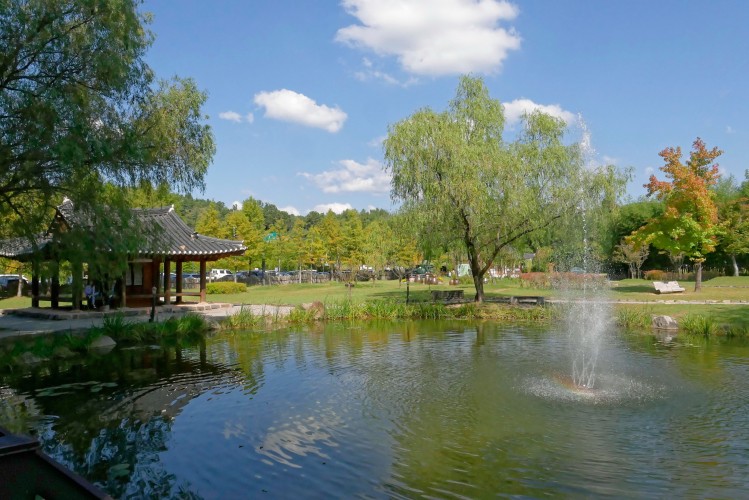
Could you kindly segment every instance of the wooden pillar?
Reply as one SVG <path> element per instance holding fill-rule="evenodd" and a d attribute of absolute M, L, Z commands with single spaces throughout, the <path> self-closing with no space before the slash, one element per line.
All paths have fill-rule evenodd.
<path fill-rule="evenodd" d="M 175 301 L 176 304 L 182 304 L 182 298 L 181 294 L 183 290 L 183 261 L 179 260 L 176 263 L 176 293 L 177 295 Z"/>
<path fill-rule="evenodd" d="M 32 307 L 39 308 L 39 301 L 40 289 L 39 282 L 40 266 L 38 261 L 34 260 L 32 263 L 32 281 L 31 285 Z M 20 281 L 19 284 L 20 287 Z"/>
<path fill-rule="evenodd" d="M 151 277 L 150 282 L 151 288 L 156 287 L 158 295 L 160 292 L 161 284 L 159 278 L 159 262 L 154 259 L 151 261 L 150 266 Z M 150 294 L 150 291 L 146 292 Z"/>
<path fill-rule="evenodd" d="M 165 257 L 164 264 L 164 277 L 163 281 L 164 287 L 164 301 L 166 305 L 171 305 L 171 280 L 170 276 L 171 272 L 171 260 L 169 257 Z"/>
<path fill-rule="evenodd" d="M 77 260 L 71 261 L 72 275 L 72 310 L 81 310 L 83 294 L 83 285 L 82 281 L 83 275 L 83 263 Z"/>
<path fill-rule="evenodd" d="M 50 292 L 51 300 L 51 308 L 56 309 L 59 307 L 59 295 L 60 291 L 59 274 L 59 262 L 55 262 L 54 265 L 51 280 Z"/>
<path fill-rule="evenodd" d="M 127 299 L 126 295 L 127 287 L 127 277 L 124 273 L 119 280 L 120 305 L 121 308 L 127 307 Z M 126 272 L 130 273 L 129 268 Z"/>
<path fill-rule="evenodd" d="M 201 259 L 200 264 L 200 302 L 206 302 L 206 261 Z"/>

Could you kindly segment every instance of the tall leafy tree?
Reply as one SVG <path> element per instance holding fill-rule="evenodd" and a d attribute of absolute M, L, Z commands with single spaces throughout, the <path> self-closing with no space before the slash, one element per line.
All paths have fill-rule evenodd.
<path fill-rule="evenodd" d="M 502 138 L 504 119 L 501 103 L 490 97 L 482 79 L 464 76 L 459 83 L 456 96 L 443 114 L 426 108 L 391 126 L 384 145 L 386 168 L 392 172 L 392 197 L 403 203 L 404 208 L 422 214 L 422 226 L 462 242 L 466 249 L 476 292 L 475 301 L 483 301 L 483 277 L 502 249 L 550 225 L 570 212 L 582 210 L 584 204 L 600 204 L 605 188 L 615 188 L 615 173 L 585 169 L 580 146 L 563 142 L 566 126 L 562 120 L 540 113 L 525 116 L 523 130 L 515 143 L 505 144 Z"/>
<path fill-rule="evenodd" d="M 262 206 L 260 202 L 251 197 L 242 202 L 242 211 L 250 226 L 247 233 L 243 234 L 244 243 L 247 248 L 245 255 L 250 269 L 261 266 L 261 262 L 264 242 L 263 239 L 266 235 L 264 217 Z"/>
<path fill-rule="evenodd" d="M 373 267 L 375 276 L 377 278 L 392 258 L 394 251 L 394 237 L 393 232 L 385 219 L 376 219 L 365 228 L 365 241 L 363 249 L 364 258 L 366 263 Z"/>
<path fill-rule="evenodd" d="M 346 265 L 351 271 L 352 280 L 355 277 L 356 273 L 364 262 L 364 248 L 365 244 L 364 231 L 361 219 L 359 213 L 355 210 L 350 209 L 345 211 L 343 214 L 342 234 L 343 232 L 343 259 Z"/>
<path fill-rule="evenodd" d="M 134 186 L 145 180 L 157 185 L 165 183 L 176 189 L 202 188 L 204 176 L 214 151 L 212 135 L 200 111 L 206 97 L 190 79 L 156 80 L 144 57 L 153 37 L 146 29 L 147 19 L 138 12 L 136 0 L 8 0 L 3 2 L 0 18 L 0 132 L 3 138 L 0 144 L 0 214 L 12 212 L 17 215 L 16 233 L 30 236 L 49 221 L 50 210 L 67 196 L 90 213 L 98 210 L 97 217 L 106 224 L 108 211 L 100 206 L 128 201 L 125 197 L 102 200 L 103 185 Z M 117 224 L 118 218 L 112 217 L 108 223 Z"/>
<path fill-rule="evenodd" d="M 697 138 L 687 161 L 682 163 L 681 147 L 667 147 L 659 153 L 665 163 L 660 169 L 668 180 L 659 181 L 653 174 L 645 186 L 648 190 L 648 195 L 663 201 L 665 208 L 663 214 L 646 223 L 633 234 L 634 239 L 647 242 L 671 255 L 683 254 L 695 264 L 695 291 L 700 291 L 702 282 L 702 265 L 706 255 L 715 250 L 720 229 L 714 191 L 712 190 L 719 178 L 718 164 L 713 162 L 723 152 L 716 148 L 709 150 L 701 139 Z"/>
<path fill-rule="evenodd" d="M 208 236 L 220 238 L 227 236 L 227 227 L 221 217 L 218 209 L 214 204 L 210 204 L 200 215 L 196 224 L 195 228 L 198 233 Z"/>
<path fill-rule="evenodd" d="M 645 244 L 637 244 L 631 241 L 624 239 L 615 248 L 613 254 L 613 261 L 627 264 L 629 269 L 629 276 L 632 278 L 640 278 L 641 267 L 649 255 L 649 245 Z"/>
<path fill-rule="evenodd" d="M 739 268 L 737 256 L 749 254 L 749 171 L 747 171 L 747 180 L 739 187 L 728 189 L 726 193 L 721 193 L 718 189 L 718 199 L 719 217 L 723 231 L 720 240 L 721 249 L 730 257 L 734 276 L 739 276 Z"/>
<path fill-rule="evenodd" d="M 323 245 L 325 249 L 325 261 L 331 268 L 335 270 L 334 277 L 339 278 L 341 259 L 344 250 L 343 235 L 341 225 L 336 216 L 330 209 L 323 218 L 319 225 L 321 234 L 323 239 Z"/>

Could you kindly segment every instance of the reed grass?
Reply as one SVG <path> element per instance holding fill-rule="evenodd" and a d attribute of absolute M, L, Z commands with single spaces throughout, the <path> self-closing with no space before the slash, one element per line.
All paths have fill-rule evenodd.
<path fill-rule="evenodd" d="M 708 316 L 696 314 L 689 314 L 681 319 L 680 328 L 688 334 L 702 336 L 707 338 L 716 335 L 721 331 L 718 325 L 711 316 Z"/>
<path fill-rule="evenodd" d="M 631 330 L 640 329 L 646 329 L 651 327 L 652 323 L 652 309 L 648 308 L 642 309 L 644 308 L 621 307 L 616 310 L 616 314 L 615 321 L 620 327 Z"/>

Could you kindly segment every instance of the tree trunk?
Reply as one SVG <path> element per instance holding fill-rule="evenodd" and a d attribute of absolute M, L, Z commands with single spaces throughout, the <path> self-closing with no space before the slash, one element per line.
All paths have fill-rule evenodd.
<path fill-rule="evenodd" d="M 483 278 L 483 274 L 474 274 L 473 278 L 474 282 L 475 290 L 476 288 L 475 302 L 482 303 L 484 299 Z"/>
<path fill-rule="evenodd" d="M 695 287 L 694 291 L 697 292 L 701 291 L 702 281 L 702 261 L 696 261 L 695 264 Z"/>
<path fill-rule="evenodd" d="M 737 264 L 736 257 L 733 253 L 731 256 L 730 255 L 733 269 L 733 276 L 738 278 L 739 274 L 739 268 Z"/>
<path fill-rule="evenodd" d="M 474 246 L 470 244 L 468 246 L 468 254 L 471 272 L 476 292 L 475 298 L 475 302 L 480 303 L 484 301 L 483 279 L 484 275 L 481 271 L 480 261 Z"/>
<path fill-rule="evenodd" d="M 19 273 L 18 278 L 17 297 L 21 297 L 23 292 L 23 275 Z"/>

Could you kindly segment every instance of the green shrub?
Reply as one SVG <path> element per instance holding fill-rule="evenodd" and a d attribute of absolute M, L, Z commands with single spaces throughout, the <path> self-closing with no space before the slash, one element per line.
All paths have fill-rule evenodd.
<path fill-rule="evenodd" d="M 243 293 L 247 291 L 247 285 L 243 283 L 225 282 L 217 282 L 215 283 L 208 283 L 206 287 L 206 292 L 209 294 L 232 294 Z"/>
<path fill-rule="evenodd" d="M 646 329 L 650 327 L 652 323 L 652 314 L 651 309 L 646 309 L 627 307 L 621 307 L 616 310 L 616 323 L 620 326 L 626 329 Z"/>
<path fill-rule="evenodd" d="M 290 311 L 288 318 L 288 322 L 297 324 L 302 323 L 310 323 L 314 322 L 317 318 L 318 312 L 312 309 L 305 309 L 299 306 Z"/>
<path fill-rule="evenodd" d="M 102 325 L 102 334 L 109 336 L 116 340 L 126 337 L 132 329 L 132 325 L 125 320 L 124 315 L 120 313 L 117 313 L 113 315 L 108 315 L 104 317 Z"/>
<path fill-rule="evenodd" d="M 723 327 L 723 332 L 726 337 L 730 338 L 737 337 L 741 337 L 741 338 L 749 336 L 749 326 L 737 325 L 727 325 Z"/>
<path fill-rule="evenodd" d="M 666 271 L 658 270 L 649 270 L 644 272 L 644 279 L 652 281 L 662 281 L 666 279 L 667 275 Z"/>
<path fill-rule="evenodd" d="M 695 314 L 689 314 L 682 319 L 679 326 L 687 333 L 693 335 L 697 335 L 706 337 L 710 337 L 718 333 L 719 329 L 717 324 L 712 317 Z"/>
<path fill-rule="evenodd" d="M 252 309 L 241 307 L 239 312 L 228 316 L 219 322 L 219 327 L 223 329 L 242 330 L 247 330 L 256 328 L 262 324 L 264 320 L 262 315 L 254 315 L 251 310 Z"/>
<path fill-rule="evenodd" d="M 207 320 L 201 315 L 193 313 L 188 313 L 177 319 L 177 333 L 181 336 L 193 336 L 199 334 L 203 334 L 209 331 L 210 326 Z"/>

